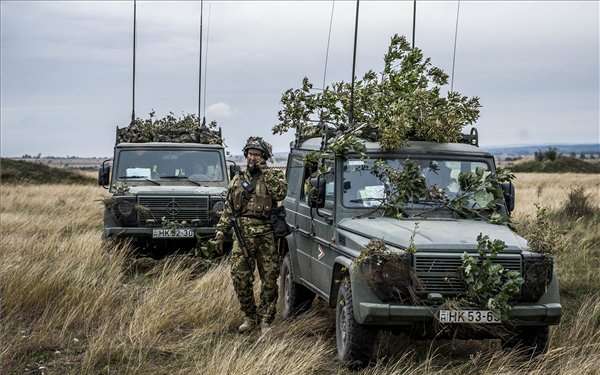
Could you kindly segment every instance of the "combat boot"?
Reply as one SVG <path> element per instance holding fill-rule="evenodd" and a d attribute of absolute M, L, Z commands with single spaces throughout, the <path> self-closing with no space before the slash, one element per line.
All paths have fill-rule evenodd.
<path fill-rule="evenodd" d="M 267 334 L 271 329 L 272 328 L 270 324 L 266 322 L 262 321 L 260 325 L 261 333 L 263 335 Z"/>
<path fill-rule="evenodd" d="M 256 319 L 248 318 L 250 317 L 245 317 L 243 322 L 238 328 L 238 333 L 245 333 L 255 328 L 257 324 Z"/>

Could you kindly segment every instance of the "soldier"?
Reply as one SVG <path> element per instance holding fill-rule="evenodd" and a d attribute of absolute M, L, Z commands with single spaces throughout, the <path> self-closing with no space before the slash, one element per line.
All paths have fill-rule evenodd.
<path fill-rule="evenodd" d="M 217 226 L 216 240 L 217 251 L 222 252 L 224 234 L 231 229 L 237 230 L 231 254 L 231 273 L 233 285 L 245 317 L 238 329 L 239 334 L 250 331 L 259 324 L 263 333 L 267 332 L 275 316 L 278 293 L 277 281 L 279 273 L 279 257 L 269 213 L 277 206 L 277 202 L 285 198 L 287 190 L 287 184 L 281 171 L 268 168 L 265 160 L 272 156 L 272 146 L 260 137 L 250 137 L 242 151 L 247 161 L 247 169 L 236 174 L 228 186 L 228 192 L 223 213 Z M 257 309 L 253 292 L 254 268 L 258 268 L 261 284 L 260 302 Z"/>

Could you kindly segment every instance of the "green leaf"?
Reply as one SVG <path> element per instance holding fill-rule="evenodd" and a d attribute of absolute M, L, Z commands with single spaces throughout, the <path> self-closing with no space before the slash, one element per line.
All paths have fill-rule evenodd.
<path fill-rule="evenodd" d="M 492 194 L 485 190 L 477 190 L 474 194 L 474 199 L 480 207 L 484 208 L 488 206 L 491 202 L 493 202 L 494 198 L 493 194 Z"/>

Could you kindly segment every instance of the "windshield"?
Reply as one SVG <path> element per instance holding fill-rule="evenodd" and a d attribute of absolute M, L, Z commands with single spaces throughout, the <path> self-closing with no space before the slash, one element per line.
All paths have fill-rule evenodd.
<path fill-rule="evenodd" d="M 425 188 L 430 189 L 436 187 L 442 190 L 449 199 L 455 198 L 460 191 L 459 176 L 462 172 L 475 172 L 478 167 L 489 172 L 491 166 L 482 161 L 431 159 L 407 159 L 384 159 L 380 162 L 383 167 L 395 171 L 403 171 L 406 164 L 410 163 L 415 172 L 424 180 Z M 379 207 L 384 199 L 391 189 L 385 175 L 376 173 L 374 169 L 377 160 L 370 160 L 350 159 L 345 161 L 343 177 L 343 206 L 350 208 Z"/>
<path fill-rule="evenodd" d="M 221 159 L 221 155 L 218 151 L 202 150 L 124 150 L 119 153 L 117 179 L 129 183 L 136 181 L 142 182 L 155 181 L 161 185 L 165 185 L 178 180 L 184 183 L 208 183 L 212 186 L 219 186 L 225 183 Z"/>

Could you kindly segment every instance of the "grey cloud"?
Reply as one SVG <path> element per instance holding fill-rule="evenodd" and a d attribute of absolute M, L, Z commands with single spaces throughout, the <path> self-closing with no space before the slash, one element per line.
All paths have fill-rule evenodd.
<path fill-rule="evenodd" d="M 112 149 L 115 125 L 126 126 L 131 114 L 131 82 L 132 2 L 81 2 L 2 2 L 2 155 L 20 155 L 24 153 L 104 155 Z M 482 143 L 514 143 L 515 139 L 586 141 L 598 134 L 598 2 L 504 2 L 462 1 L 459 27 L 454 88 L 467 96 L 481 96 L 482 116 L 478 124 Z M 268 137 L 278 151 L 286 150 L 294 135 L 272 136 L 270 129 L 276 122 L 280 96 L 285 89 L 298 86 L 305 75 L 318 87 L 322 83 L 331 2 L 238 2 L 212 1 L 208 53 L 206 107 L 222 102 L 234 109 L 230 116 L 217 118 L 232 152 L 238 153 L 247 137 L 256 134 Z M 138 48 L 136 114 L 144 118 L 154 108 L 158 115 L 198 111 L 199 2 L 156 2 L 138 1 Z M 394 32 L 410 36 L 412 28 L 412 1 L 361 1 L 356 75 L 361 76 L 367 69 L 382 70 L 382 57 Z M 417 2 L 417 44 L 433 64 L 451 73 L 456 2 Z M 350 79 L 355 2 L 336 1 L 326 83 Z M 78 142 L 60 142 L 69 134 L 78 136 Z M 204 24 L 207 28 L 209 1 L 204 4 Z M 51 143 L 25 136 L 37 133 Z"/>

